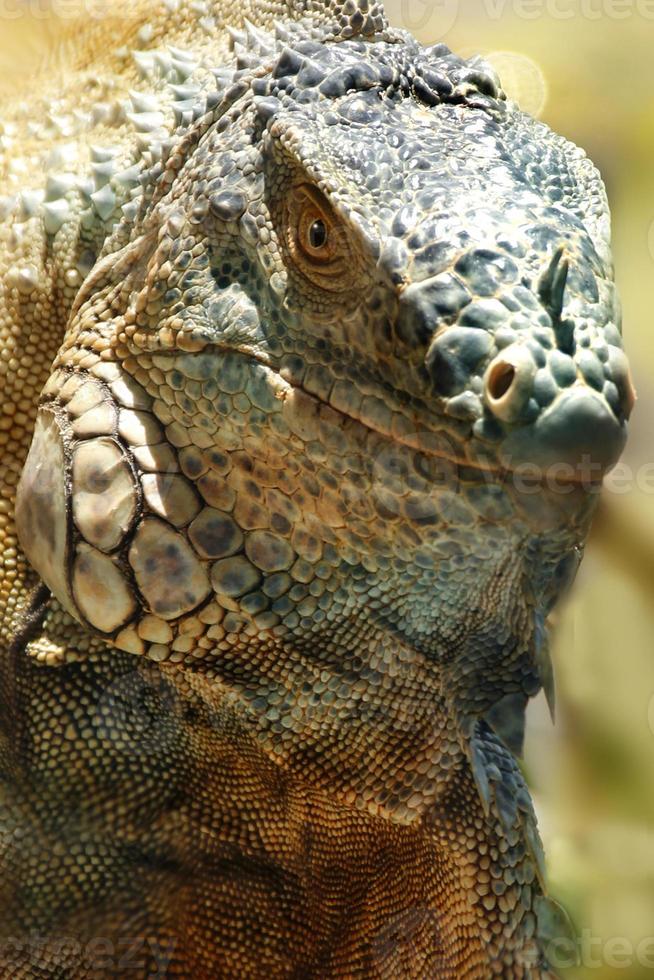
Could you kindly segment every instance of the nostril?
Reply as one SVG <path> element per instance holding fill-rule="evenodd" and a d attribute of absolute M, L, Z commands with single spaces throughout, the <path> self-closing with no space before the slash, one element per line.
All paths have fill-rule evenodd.
<path fill-rule="evenodd" d="M 498 401 L 505 395 L 511 386 L 515 378 L 515 369 L 513 365 L 504 361 L 499 361 L 494 364 L 489 374 L 487 385 L 487 391 L 490 402 Z"/>
<path fill-rule="evenodd" d="M 523 344 L 515 343 L 506 348 L 492 361 L 487 370 L 485 380 L 485 399 L 488 407 L 496 417 L 505 422 L 513 422 L 519 419 L 531 396 L 536 367 L 529 351 Z"/>

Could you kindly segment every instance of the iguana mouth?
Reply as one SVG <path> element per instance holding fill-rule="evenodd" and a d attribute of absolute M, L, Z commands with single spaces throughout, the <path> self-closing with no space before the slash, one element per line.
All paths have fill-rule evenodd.
<path fill-rule="evenodd" d="M 397 445 L 423 455 L 488 474 L 499 481 L 509 481 L 518 476 L 526 487 L 534 486 L 566 492 L 566 488 L 577 488 L 596 493 L 601 487 L 606 470 L 601 463 L 594 462 L 589 456 L 575 465 L 563 458 L 553 461 L 545 468 L 526 460 L 519 462 L 514 466 L 505 465 L 500 462 L 486 463 L 482 460 L 468 457 L 456 452 L 447 452 L 442 444 L 451 441 L 446 434 L 435 429 L 422 428 L 416 430 L 413 438 L 401 432 L 395 432 L 338 409 L 306 389 L 302 384 L 290 384 L 290 393 L 300 391 L 316 404 L 337 412 L 345 419 L 358 424 Z"/>
<path fill-rule="evenodd" d="M 277 397 L 285 399 L 300 391 L 313 405 L 335 412 L 345 420 L 356 423 L 397 445 L 424 455 L 487 474 L 498 480 L 510 480 L 517 475 L 526 490 L 531 486 L 563 492 L 576 488 L 596 494 L 601 487 L 604 477 L 622 451 L 625 437 L 624 427 L 617 424 L 611 411 L 597 395 L 580 383 L 570 390 L 592 406 L 597 405 L 598 420 L 607 429 L 606 446 L 590 446 L 585 454 L 579 438 L 572 446 L 561 448 L 559 458 L 548 458 L 544 464 L 539 462 L 539 448 L 535 438 L 533 460 L 528 453 L 514 463 L 502 459 L 502 444 L 511 434 L 511 429 L 493 447 L 473 438 L 471 427 L 455 439 L 446 427 L 453 421 L 445 414 L 432 413 L 432 426 L 425 425 L 424 419 L 411 416 L 398 405 L 394 412 L 395 425 L 385 426 L 369 414 L 365 416 L 348 411 L 337 403 L 325 400 L 296 380 L 288 378 L 272 359 L 254 348 L 236 347 L 211 340 L 196 353 L 211 356 L 229 353 L 257 363 L 276 376 L 279 387 Z M 457 441 L 467 444 L 478 455 L 467 456 L 456 450 Z M 181 353 L 171 350 L 159 350 L 157 356 L 174 359 Z M 601 459 L 593 458 L 599 448 Z M 407 392 L 401 391 L 403 398 L 409 397 Z M 531 426 L 521 430 L 529 434 Z M 600 427 L 600 440 L 604 438 Z M 588 429 L 593 424 L 589 418 Z M 381 387 L 378 398 L 382 399 Z M 569 424 L 576 423 L 573 417 Z"/>
<path fill-rule="evenodd" d="M 30 452 L 20 483 L 16 515 L 22 546 L 43 579 L 68 610 L 105 634 L 115 634 L 138 613 L 137 592 L 165 619 L 175 619 L 197 608 L 212 594 L 205 558 L 228 554 L 244 540 L 233 518 L 214 509 L 200 530 L 202 485 L 181 474 L 176 454 L 167 441 L 148 394 L 125 371 L 105 363 L 99 374 L 56 372 L 45 390 Z M 586 485 L 566 472 L 559 472 L 555 488 L 550 475 L 498 465 L 485 466 L 451 451 L 452 439 L 442 430 L 407 431 L 406 416 L 400 417 L 404 425 L 380 425 L 373 413 L 347 414 L 271 368 L 267 360 L 250 352 L 230 350 L 230 355 L 262 370 L 270 393 L 292 428 L 311 425 L 313 420 L 343 434 L 345 445 L 364 452 L 369 433 L 401 452 L 443 462 L 464 472 L 481 474 L 481 484 L 502 484 L 515 500 L 535 490 L 556 501 L 555 489 L 561 492 L 560 512 L 554 517 L 547 502 L 542 513 L 525 518 L 537 533 L 554 520 L 555 525 L 587 511 L 587 494 L 597 491 L 599 480 Z M 438 499 L 439 486 L 425 478 L 426 499 Z M 218 372 L 224 352 L 213 349 L 201 356 L 213 358 Z M 377 492 L 384 498 L 387 488 L 381 467 Z M 447 490 L 457 493 L 458 474 Z M 169 352 L 172 369 L 179 355 Z M 164 581 L 160 573 L 163 566 L 170 570 Z"/>

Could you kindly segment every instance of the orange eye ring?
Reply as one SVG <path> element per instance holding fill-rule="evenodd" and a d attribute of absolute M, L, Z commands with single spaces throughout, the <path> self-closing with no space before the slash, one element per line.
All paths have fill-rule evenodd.
<path fill-rule="evenodd" d="M 325 194 L 315 186 L 302 182 L 292 187 L 283 202 L 284 238 L 285 250 L 295 272 L 314 287 L 324 291 L 340 294 L 353 289 L 358 272 L 358 262 L 344 221 L 334 209 Z"/>

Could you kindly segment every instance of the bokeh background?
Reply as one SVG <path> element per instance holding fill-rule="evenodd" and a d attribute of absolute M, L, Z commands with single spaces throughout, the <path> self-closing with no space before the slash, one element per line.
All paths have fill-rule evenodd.
<path fill-rule="evenodd" d="M 624 463 L 607 483 L 598 520 L 574 589 L 557 613 L 552 642 L 557 679 L 557 722 L 554 728 L 540 698 L 531 707 L 525 766 L 534 794 L 547 853 L 551 891 L 570 913 L 577 941 L 561 945 L 554 951 L 563 975 L 574 980 L 654 977 L 654 432 L 654 331 L 650 322 L 654 275 L 654 0 L 386 0 L 390 21 L 411 30 L 425 43 L 443 41 L 460 54 L 486 56 L 498 69 L 508 94 L 524 108 L 585 148 L 604 174 L 612 209 L 616 274 L 623 298 L 625 339 L 639 396 Z M 0 120 L 2 90 L 24 88 L 29 99 L 29 74 L 66 25 L 43 0 L 0 0 Z"/>

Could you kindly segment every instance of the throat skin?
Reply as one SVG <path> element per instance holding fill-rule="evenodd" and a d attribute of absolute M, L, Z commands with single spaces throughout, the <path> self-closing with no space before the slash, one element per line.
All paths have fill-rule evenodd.
<path fill-rule="evenodd" d="M 542 688 L 554 699 L 544 622 L 580 561 L 603 470 L 621 446 L 633 395 L 620 339 L 601 180 L 582 154 L 509 104 L 491 70 L 390 27 L 380 6 L 369 1 L 133 3 L 103 20 L 71 22 L 34 83 L 34 96 L 8 102 L 0 132 L 0 330 L 2 493 L 0 516 L 0 813 L 0 976 L 84 979 L 130 972 L 188 977 L 552 978 L 547 945 L 564 934 L 563 914 L 548 896 L 536 819 L 520 765 L 526 703 Z M 543 470 L 553 462 L 566 470 L 555 489 Z M 591 479 L 578 475 L 586 455 Z"/>

